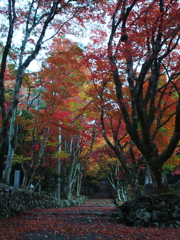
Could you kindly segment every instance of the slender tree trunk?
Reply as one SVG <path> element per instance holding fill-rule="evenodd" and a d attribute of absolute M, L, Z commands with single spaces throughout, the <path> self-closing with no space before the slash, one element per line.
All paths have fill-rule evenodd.
<path fill-rule="evenodd" d="M 116 195 L 118 199 L 118 201 L 126 201 L 127 199 L 127 188 L 126 183 L 121 182 L 118 178 L 117 180 L 117 176 L 119 175 L 115 175 L 115 178 L 114 177 L 112 173 L 108 175 L 107 176 L 108 180 L 111 186 L 116 194 Z M 116 166 L 115 173 L 117 168 L 118 171 L 119 168 L 117 164 Z M 116 182 L 114 179 L 116 178 Z"/>
<path fill-rule="evenodd" d="M 72 197 L 74 195 L 72 194 L 73 188 L 73 186 L 74 180 L 72 179 L 73 180 L 69 181 L 67 186 L 66 187 L 66 196 L 69 201 Z"/>
<path fill-rule="evenodd" d="M 69 176 L 68 177 L 68 181 L 66 185 L 66 196 L 69 201 L 72 197 L 73 187 L 73 185 L 75 181 L 77 176 L 76 177 L 77 171 L 77 166 L 73 166 L 75 165 L 73 163 L 71 167 L 71 172 Z"/>
<path fill-rule="evenodd" d="M 82 185 L 82 172 L 79 172 L 77 178 L 77 183 L 76 190 L 76 194 L 79 198 L 80 194 Z"/>
<path fill-rule="evenodd" d="M 146 169 L 145 178 L 145 185 L 151 183 L 152 183 L 152 178 L 150 169 L 148 165 L 146 165 Z"/>
<path fill-rule="evenodd" d="M 41 165 L 44 152 L 45 145 L 43 144 L 41 147 L 40 151 L 39 151 L 37 163 L 33 170 L 33 171 L 27 184 L 27 189 L 29 189 L 31 184 L 33 183 L 34 178 L 37 173 L 37 170 L 40 165 Z"/>
<path fill-rule="evenodd" d="M 116 192 L 117 193 L 117 197 L 118 201 L 122 201 L 120 193 L 120 190 L 118 188 Z"/>
<path fill-rule="evenodd" d="M 40 185 L 41 187 L 41 182 L 44 175 L 43 176 L 39 175 L 39 177 L 38 181 L 35 185 L 34 187 L 34 191 L 36 191 L 38 189 L 39 194 L 41 192 L 41 188 Z"/>
<path fill-rule="evenodd" d="M 61 199 L 61 179 L 60 175 L 61 171 L 61 167 L 60 158 L 58 158 L 57 163 L 57 177 L 56 192 L 56 197 L 59 199 Z"/>
<path fill-rule="evenodd" d="M 27 188 L 27 181 L 28 183 L 27 173 L 24 169 L 23 171 L 23 175 L 24 173 L 22 184 L 22 188 L 25 189 Z"/>
<path fill-rule="evenodd" d="M 8 148 L 8 144 L 7 140 L 3 142 L 2 147 L 0 147 L 0 179 L 2 179 L 3 171 L 5 165 L 6 159 L 5 155 L 6 156 L 7 156 Z"/>
<path fill-rule="evenodd" d="M 23 189 L 27 189 L 28 177 L 28 173 L 30 169 L 31 168 L 27 168 L 24 163 L 23 156 L 22 158 L 21 165 L 23 173 L 22 187 Z"/>
<path fill-rule="evenodd" d="M 8 153 L 7 155 L 5 168 L 3 174 L 3 181 L 8 184 L 10 184 L 10 178 L 12 166 L 13 159 L 15 150 L 16 142 L 16 112 L 16 108 L 13 112 L 10 123 L 9 135 L 8 142 Z"/>
<path fill-rule="evenodd" d="M 56 193 L 56 197 L 59 199 L 61 199 L 61 176 L 60 178 L 61 170 L 61 160 L 62 159 L 58 158 L 57 163 L 57 178 Z M 59 127 L 59 134 L 58 138 L 59 144 L 58 151 L 61 152 L 61 130 Z"/>

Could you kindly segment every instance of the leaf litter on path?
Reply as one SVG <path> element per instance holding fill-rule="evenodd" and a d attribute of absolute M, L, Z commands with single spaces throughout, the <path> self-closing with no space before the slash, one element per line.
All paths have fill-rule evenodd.
<path fill-rule="evenodd" d="M 120 239 L 133 240 L 145 240 L 149 239 L 158 240 L 180 240 L 180 229 L 170 228 L 140 228 L 123 226 L 119 224 L 114 216 L 116 215 L 117 211 L 115 207 L 99 206 L 93 207 L 89 207 L 84 204 L 82 207 L 75 207 L 51 209 L 37 209 L 19 213 L 14 217 L 6 219 L 0 219 L 0 240 L 62 240 L 66 239 L 77 240 L 98 240 L 103 239 L 116 240 Z"/>

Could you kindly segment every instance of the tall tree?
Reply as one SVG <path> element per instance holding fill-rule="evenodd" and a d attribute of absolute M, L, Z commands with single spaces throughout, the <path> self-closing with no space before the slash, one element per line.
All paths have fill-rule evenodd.
<path fill-rule="evenodd" d="M 55 167 L 57 163 L 57 158 L 61 160 L 61 165 L 62 173 L 59 172 L 57 178 L 63 182 L 61 190 L 65 192 L 68 199 L 70 199 L 76 182 L 77 182 L 77 194 L 79 194 L 81 189 L 82 172 L 86 165 L 91 154 L 95 135 L 95 124 L 91 123 L 91 116 L 88 116 L 87 111 L 91 103 L 85 99 L 83 85 L 88 80 L 87 69 L 84 65 L 83 52 L 76 44 L 63 37 L 59 37 L 54 39 L 47 59 L 38 75 L 39 82 L 41 82 L 40 88 L 33 83 L 38 83 L 37 78 L 33 80 L 28 78 L 27 85 L 24 84 L 24 90 L 30 93 L 33 86 L 32 96 L 23 99 L 26 104 L 26 110 L 22 116 L 18 116 L 18 123 L 21 128 L 21 136 L 18 143 L 21 145 L 20 157 L 16 156 L 17 161 L 21 162 L 24 175 L 23 188 L 29 188 L 30 184 L 35 183 L 39 184 L 47 171 L 48 166 Z M 33 180 L 38 176 L 38 182 Z"/>
<path fill-rule="evenodd" d="M 122 113 L 126 126 L 127 131 L 131 138 L 145 158 L 151 172 L 153 183 L 154 193 L 161 193 L 167 190 L 167 185 L 163 177 L 163 165 L 171 156 L 176 148 L 180 138 L 180 94 L 179 90 L 180 84 L 179 80 L 180 60 L 178 53 L 178 43 L 180 38 L 178 17 L 180 13 L 178 0 L 169 1 L 155 0 L 151 1 L 127 0 L 122 1 L 116 1 L 116 5 L 112 16 L 111 27 L 111 31 L 108 43 L 108 56 L 114 81 L 119 107 Z M 168 142 L 164 148 L 160 149 L 156 141 L 156 136 L 168 122 L 171 122 L 171 136 L 169 136 Z M 126 91 L 123 91 L 127 85 L 130 97 L 127 99 Z"/>

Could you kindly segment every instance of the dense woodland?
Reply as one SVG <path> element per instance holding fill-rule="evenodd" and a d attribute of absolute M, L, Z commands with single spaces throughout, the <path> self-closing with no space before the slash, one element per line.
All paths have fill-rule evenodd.
<path fill-rule="evenodd" d="M 65 0 L 8 0 L 0 3 L 1 24 L 0 41 L 1 66 L 0 79 L 0 178 L 3 183 L 13 185 L 14 174 L 15 170 L 20 170 L 20 188 L 29 189 L 32 183 L 35 191 L 41 190 L 56 194 L 58 198 L 64 197 L 71 199 L 73 195 L 79 196 L 82 192 L 82 188 L 97 189 L 100 178 L 106 178 L 118 199 L 123 201 L 127 200 L 129 190 L 134 195 L 142 193 L 145 183 L 152 183 L 153 192 L 159 194 L 169 191 L 169 187 L 166 177 L 167 173 L 179 174 L 178 169 L 180 148 L 180 91 L 179 20 L 180 12 L 178 0 Z"/>

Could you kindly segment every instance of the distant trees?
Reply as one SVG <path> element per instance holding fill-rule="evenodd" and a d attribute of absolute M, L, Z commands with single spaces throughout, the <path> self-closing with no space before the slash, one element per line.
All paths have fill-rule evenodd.
<path fill-rule="evenodd" d="M 55 186 L 59 180 L 60 187 L 59 191 L 63 192 L 65 196 L 70 200 L 75 193 L 79 197 L 81 190 L 83 173 L 91 155 L 93 146 L 96 136 L 96 129 L 95 118 L 92 123 L 92 117 L 88 112 L 91 101 L 87 100 L 84 91 L 84 85 L 88 80 L 88 70 L 84 63 L 83 51 L 76 44 L 63 37 L 59 37 L 54 39 L 53 43 L 47 58 L 40 71 L 35 74 L 26 74 L 22 86 L 19 99 L 19 104 L 15 118 L 15 125 L 18 130 L 15 135 L 16 139 L 16 146 L 14 150 L 11 162 L 9 166 L 9 171 L 4 173 L 6 182 L 10 183 L 11 169 L 14 164 L 21 169 L 23 174 L 22 183 L 22 188 L 27 189 L 33 184 L 35 190 L 44 185 L 52 191 L 55 191 Z M 58 161 L 60 165 L 60 171 L 57 173 Z M 54 189 L 51 188 L 54 182 Z"/>
<path fill-rule="evenodd" d="M 26 74 L 28 66 L 29 66 L 43 48 L 45 43 L 54 37 L 59 32 L 64 33 L 65 29 L 68 25 L 70 20 L 71 20 L 87 5 L 86 1 L 77 0 L 75 5 L 73 0 L 66 1 L 62 0 L 54 0 L 50 1 L 42 0 L 38 1 L 32 0 L 21 2 L 17 0 L 9 0 L 1 4 L 1 13 L 2 19 L 1 28 L 1 36 L 2 40 L 1 45 L 1 54 L 0 87 L 0 112 L 1 116 L 0 137 L 0 166 L 1 171 L 0 174 L 1 176 L 4 162 L 4 156 L 7 155 L 7 148 L 9 152 L 6 161 L 3 177 L 4 181 L 8 183 L 9 181 L 9 175 L 11 167 L 15 145 L 14 140 L 16 137 L 15 124 L 16 113 L 19 100 L 20 90 Z M 11 99 L 8 100 L 9 104 L 7 109 L 6 102 L 7 102 L 6 93 L 6 86 L 5 84 L 8 65 L 12 68 L 13 66 L 13 82 Z"/>

